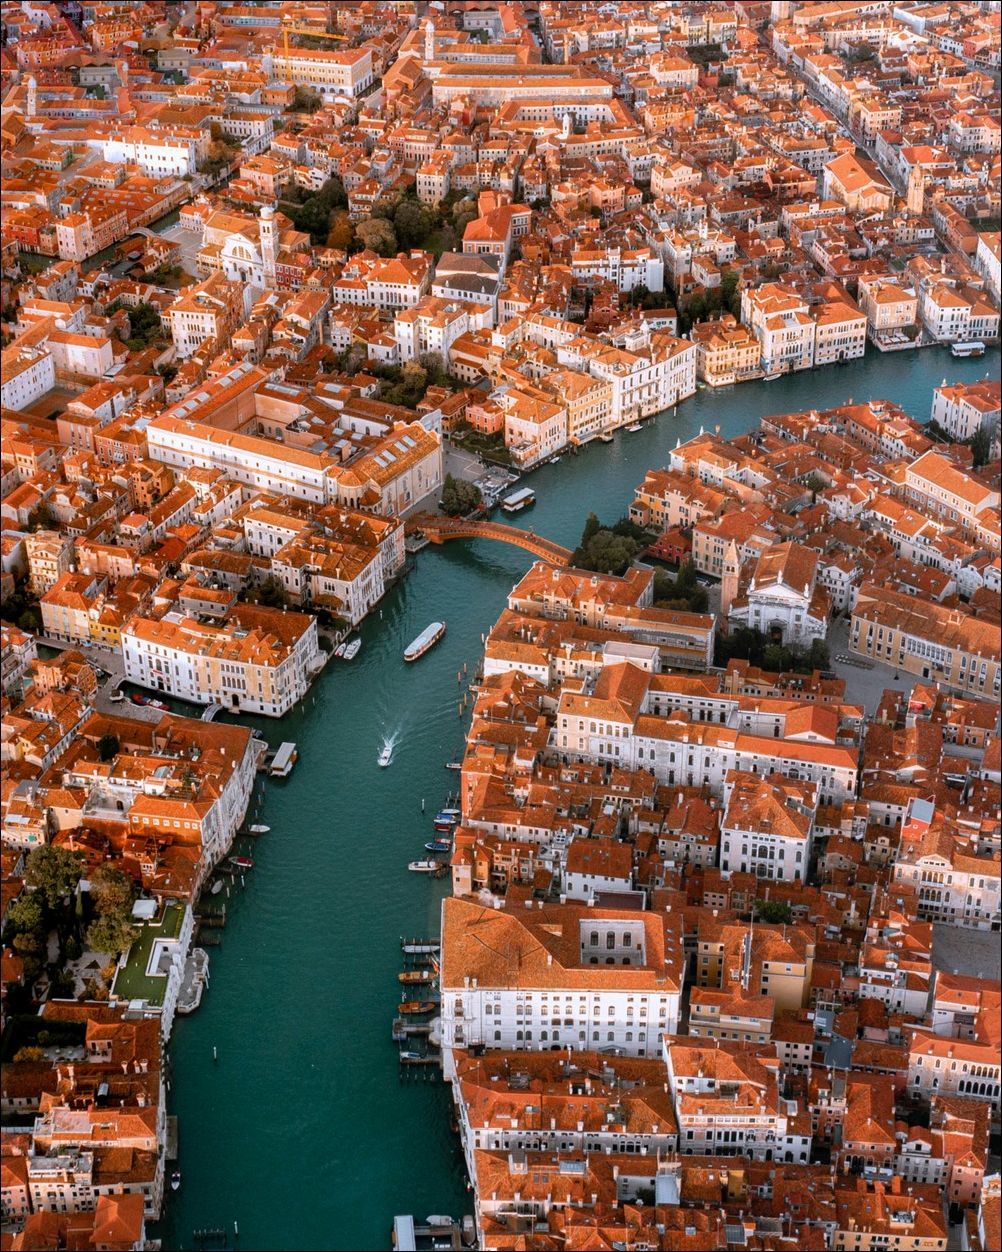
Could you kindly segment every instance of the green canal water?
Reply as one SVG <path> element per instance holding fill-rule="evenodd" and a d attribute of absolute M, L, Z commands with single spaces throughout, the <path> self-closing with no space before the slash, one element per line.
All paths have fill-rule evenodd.
<path fill-rule="evenodd" d="M 432 815 L 459 777 L 443 765 L 461 750 L 466 720 L 459 717 L 457 671 L 475 669 L 482 642 L 512 586 L 532 561 L 526 552 L 497 543 L 477 540 L 424 550 L 413 570 L 362 628 L 363 650 L 352 664 L 331 662 L 303 706 L 280 723 L 259 721 L 271 742 L 296 740 L 301 758 L 290 779 L 258 787 L 256 819 L 272 829 L 253 844 L 254 868 L 230 899 L 221 948 L 211 948 L 211 983 L 198 1013 L 176 1021 L 171 1046 L 170 1111 L 179 1116 L 181 1190 L 169 1198 L 159 1232 L 167 1249 L 192 1248 L 198 1229 L 226 1228 L 232 1246 L 257 1249 L 389 1249 L 392 1215 L 472 1212 L 446 1090 L 439 1082 L 400 1080 L 389 1029 L 399 991 L 400 936 L 438 933 L 439 902 L 447 886 L 407 872 L 407 860 L 422 857 Z M 754 426 L 761 415 L 877 398 L 893 399 L 918 418 L 928 418 L 933 385 L 998 374 L 998 357 L 956 362 L 942 348 L 882 356 L 871 351 L 864 363 L 726 390 L 704 390 L 638 433 L 619 433 L 613 445 L 594 444 L 531 477 L 539 502 L 517 522 L 565 544 L 575 544 L 589 509 L 612 521 L 624 513 L 647 468 L 664 464 L 668 450 L 705 427 L 731 437 Z M 404 664 L 401 650 L 429 622 L 442 617 L 449 625 L 443 641 L 416 665 Z M 377 756 L 390 735 L 396 742 L 391 768 L 378 769 Z"/>

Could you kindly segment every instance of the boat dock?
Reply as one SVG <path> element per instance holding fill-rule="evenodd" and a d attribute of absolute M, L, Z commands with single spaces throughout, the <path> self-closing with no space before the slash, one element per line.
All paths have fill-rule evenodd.
<path fill-rule="evenodd" d="M 412 1022 L 402 1017 L 398 1017 L 393 1020 L 391 1035 L 394 1042 L 404 1041 L 410 1037 L 427 1036 L 431 1031 L 431 1024 L 427 1022 L 423 1023 Z"/>
<path fill-rule="evenodd" d="M 297 743 L 286 741 L 281 743 L 274 749 L 267 748 L 258 758 L 257 767 L 258 771 L 266 773 L 271 777 L 282 778 L 288 777 L 298 758 Z"/>
<path fill-rule="evenodd" d="M 427 1249 L 458 1249 L 474 1246 L 475 1234 L 472 1218 L 464 1217 L 461 1222 L 435 1215 L 418 1224 L 412 1215 L 396 1215 L 393 1222 L 392 1243 L 395 1252 L 423 1252 Z"/>

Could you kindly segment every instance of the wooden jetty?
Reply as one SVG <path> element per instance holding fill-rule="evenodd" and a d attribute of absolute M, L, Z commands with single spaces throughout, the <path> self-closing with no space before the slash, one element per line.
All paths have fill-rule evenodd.
<path fill-rule="evenodd" d="M 431 1033 L 431 1024 L 427 1022 L 422 1023 L 409 1021 L 402 1017 L 395 1017 L 392 1023 L 392 1039 L 397 1042 L 403 1041 L 412 1036 L 425 1036 Z"/>

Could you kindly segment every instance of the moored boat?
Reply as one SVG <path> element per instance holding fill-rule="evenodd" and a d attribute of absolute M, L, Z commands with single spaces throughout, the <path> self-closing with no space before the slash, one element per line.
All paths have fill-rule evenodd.
<path fill-rule="evenodd" d="M 267 833 L 271 830 L 269 826 L 261 824 L 253 824 L 248 827 L 249 832 L 255 834 L 262 834 Z"/>
<path fill-rule="evenodd" d="M 295 742 L 284 742 L 279 745 L 270 764 L 269 771 L 272 777 L 287 777 L 298 759 L 298 752 Z"/>
<path fill-rule="evenodd" d="M 774 371 L 776 372 L 767 373 L 763 375 L 764 381 L 774 381 L 780 377 L 781 377 L 782 371 Z"/>
<path fill-rule="evenodd" d="M 446 623 L 437 621 L 428 625 L 404 651 L 404 660 L 408 662 L 416 661 L 438 642 L 444 634 L 446 629 Z"/>
<path fill-rule="evenodd" d="M 180 1171 L 175 1171 L 171 1174 L 170 1183 L 172 1191 L 177 1191 L 181 1184 L 181 1175 Z"/>
<path fill-rule="evenodd" d="M 216 880 L 210 888 L 210 894 L 218 894 L 222 889 L 224 885 L 222 880 Z"/>
<path fill-rule="evenodd" d="M 338 659 L 343 659 L 346 649 L 346 644 L 343 640 L 334 650 L 333 656 Z"/>
<path fill-rule="evenodd" d="M 361 639 L 357 638 L 347 644 L 343 656 L 344 661 L 351 661 L 357 656 L 362 647 L 362 643 Z"/>
<path fill-rule="evenodd" d="M 416 984 L 427 983 L 433 981 L 435 975 L 431 970 L 425 969 L 418 970 L 407 970 L 403 971 L 398 974 L 398 979 L 401 983 L 410 984 Z"/>
<path fill-rule="evenodd" d="M 633 433 L 640 431 L 643 428 L 641 422 L 634 422 L 626 427 L 626 431 Z"/>
<path fill-rule="evenodd" d="M 427 1013 L 434 1011 L 438 1006 L 438 1002 L 434 1000 L 419 1001 L 417 1000 L 403 1001 L 398 1007 L 398 1011 L 403 1015 L 415 1015 Z"/>
<path fill-rule="evenodd" d="M 614 442 L 614 435 L 610 432 L 603 432 L 596 437 L 603 443 L 610 443 Z"/>
<path fill-rule="evenodd" d="M 426 851 L 438 854 L 450 851 L 451 847 L 451 841 L 444 839 L 437 839 L 426 842 L 424 846 Z"/>
<path fill-rule="evenodd" d="M 253 867 L 254 863 L 250 857 L 242 856 L 231 856 L 228 862 L 238 869 L 249 869 Z"/>
<path fill-rule="evenodd" d="M 504 511 L 511 513 L 515 513 L 535 503 L 535 492 L 529 488 L 523 488 L 504 497 L 501 502 L 501 506 Z"/>
<path fill-rule="evenodd" d="M 437 873 L 441 863 L 433 860 L 416 860 L 408 863 L 408 870 L 412 872 L 423 873 Z"/>
<path fill-rule="evenodd" d="M 951 345 L 951 354 L 956 358 L 965 358 L 985 355 L 986 347 L 985 343 L 980 341 L 968 341 L 964 342 L 957 342 Z"/>

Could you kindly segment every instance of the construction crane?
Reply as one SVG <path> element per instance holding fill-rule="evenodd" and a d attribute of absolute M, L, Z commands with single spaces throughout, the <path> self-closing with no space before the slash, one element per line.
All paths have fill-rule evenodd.
<path fill-rule="evenodd" d="M 294 24 L 288 27 L 289 34 L 302 35 L 320 39 L 339 41 L 343 41 L 349 37 L 339 33 L 331 33 L 319 30 L 313 27 Z"/>

